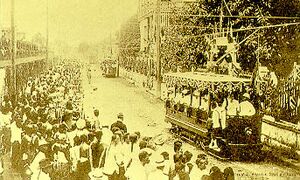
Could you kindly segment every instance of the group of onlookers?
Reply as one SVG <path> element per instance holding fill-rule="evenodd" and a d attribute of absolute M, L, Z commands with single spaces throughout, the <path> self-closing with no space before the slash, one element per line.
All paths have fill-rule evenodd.
<path fill-rule="evenodd" d="M 16 48 L 15 50 L 17 59 L 18 58 L 22 58 L 29 57 L 33 56 L 40 55 L 46 51 L 45 47 L 41 47 L 36 44 L 26 41 L 18 40 L 16 42 Z M 7 38 L 5 34 L 3 34 L 0 40 L 0 60 L 7 60 L 11 58 L 11 42 L 10 38 Z"/>
<path fill-rule="evenodd" d="M 67 135 L 63 132 L 67 129 L 64 126 L 69 119 L 80 117 L 80 110 L 81 106 L 80 101 L 82 97 L 81 88 L 80 69 L 78 64 L 63 64 L 63 65 L 53 68 L 36 78 L 29 78 L 24 90 L 19 94 L 17 103 L 13 109 L 9 97 L 5 95 L 1 104 L 1 119 L 0 123 L 1 127 L 1 156 L 10 153 L 12 168 L 19 172 L 24 179 L 30 179 L 38 175 L 41 178 L 49 170 L 47 162 L 56 162 L 57 159 L 63 159 L 60 152 L 64 151 L 63 147 L 67 147 L 64 136 Z M 63 160 L 63 163 L 58 166 L 53 165 L 56 163 L 51 163 L 51 167 L 66 167 L 61 165 L 68 162 Z M 59 171 L 55 171 L 58 177 Z M 45 168 L 41 166 L 42 164 L 46 166 Z M 61 174 L 65 174 L 63 171 Z"/>
<path fill-rule="evenodd" d="M 14 109 L 8 97 L 4 96 L 1 106 L 1 155 L 10 154 L 12 168 L 19 172 L 23 179 L 37 179 L 41 180 L 54 179 L 88 179 L 131 180 L 178 179 L 182 180 L 195 179 L 214 179 L 218 177 L 222 179 L 229 179 L 234 176 L 231 168 L 225 169 L 223 174 L 217 166 L 208 170 L 209 163 L 205 154 L 200 154 L 195 158 L 191 152 L 183 150 L 181 141 L 175 141 L 173 151 L 168 151 L 163 141 L 156 141 L 156 137 L 143 137 L 140 132 L 129 132 L 124 121 L 124 114 L 118 113 L 116 122 L 109 125 L 99 118 L 99 110 L 95 109 L 90 117 L 83 115 L 82 100 L 81 65 L 74 64 L 66 64 L 53 68 L 34 79 L 29 77 L 27 85 L 19 96 L 17 105 Z M 6 169 L 3 165 L 3 161 L 0 161 L 0 178 Z"/>

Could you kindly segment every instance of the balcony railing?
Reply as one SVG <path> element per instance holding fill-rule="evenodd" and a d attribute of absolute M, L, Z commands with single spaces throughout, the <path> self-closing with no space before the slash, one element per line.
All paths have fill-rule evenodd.
<path fill-rule="evenodd" d="M 27 42 L 17 41 L 16 46 L 16 50 L 15 48 L 16 54 L 16 59 L 23 58 L 33 57 L 38 56 L 45 55 L 46 51 L 46 49 L 45 47 L 41 47 L 37 45 Z M 0 40 L 0 61 L 10 60 L 11 58 L 11 44 L 10 40 Z"/>
<path fill-rule="evenodd" d="M 45 59 L 46 55 L 46 48 L 37 46 L 37 45 L 27 42 L 18 41 L 17 40 L 15 52 L 16 50 L 15 63 L 16 65 L 26 63 L 43 59 Z M 12 65 L 11 64 L 11 44 L 10 40 L 0 40 L 0 67 L 4 67 Z"/>

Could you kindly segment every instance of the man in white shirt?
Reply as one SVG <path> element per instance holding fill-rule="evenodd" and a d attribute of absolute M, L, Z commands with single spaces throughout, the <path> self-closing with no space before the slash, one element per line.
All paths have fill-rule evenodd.
<path fill-rule="evenodd" d="M 244 97 L 244 101 L 240 103 L 240 105 L 239 110 L 240 108 L 239 116 L 251 116 L 255 115 L 256 111 L 253 105 L 249 100 L 250 100 L 250 95 L 247 93 L 246 93 L 242 96 Z"/>
<path fill-rule="evenodd" d="M 151 171 L 148 177 L 148 180 L 168 180 L 169 178 L 169 176 L 164 174 L 164 170 L 165 164 L 163 155 L 160 154 L 158 155 L 157 156 L 154 161 L 155 161 L 154 168 L 155 168 L 152 173 Z"/>
<path fill-rule="evenodd" d="M 207 167 L 206 166 L 205 161 L 202 159 L 197 158 L 197 159 L 193 168 L 190 174 L 190 178 L 191 180 L 196 179 L 201 179 L 203 175 L 209 175 L 209 171 Z"/>
<path fill-rule="evenodd" d="M 42 159 L 44 160 L 40 161 L 39 166 L 40 166 L 40 170 L 38 174 L 37 173 L 37 178 L 35 179 L 40 180 L 48 180 L 52 179 L 50 177 L 51 165 L 51 161 L 46 159 Z"/>
<path fill-rule="evenodd" d="M 206 98 L 208 98 L 206 95 L 205 97 L 201 97 L 201 102 L 200 109 L 204 111 L 207 111 L 208 109 L 208 99 Z"/>
<path fill-rule="evenodd" d="M 151 154 L 150 154 L 145 151 L 143 151 L 139 153 L 139 159 L 140 161 L 134 164 L 128 168 L 125 174 L 125 175 L 128 179 L 129 180 L 148 180 L 148 174 L 145 166 L 150 163 L 150 162 L 149 158 Z"/>
<path fill-rule="evenodd" d="M 221 101 L 216 100 L 219 102 L 213 102 L 212 106 L 213 110 L 212 117 L 212 139 L 210 145 L 209 143 L 209 148 L 215 149 L 218 150 L 219 148 L 217 144 L 216 136 L 217 138 L 220 134 L 222 130 L 221 125 L 222 127 L 221 120 L 221 113 L 222 109 L 221 105 L 222 105 Z"/>
<path fill-rule="evenodd" d="M 198 108 L 199 106 L 199 96 L 193 96 L 192 103 L 192 107 L 194 108 Z"/>
<path fill-rule="evenodd" d="M 21 158 L 22 158 L 21 153 L 21 144 L 22 136 L 21 136 L 23 131 L 22 131 L 21 127 L 21 123 L 20 119 L 17 118 L 11 125 L 11 155 L 12 167 L 15 169 L 17 169 L 19 165 Z"/>
<path fill-rule="evenodd" d="M 44 159 L 46 158 L 45 153 L 44 153 L 40 151 L 34 158 L 29 167 L 32 172 L 31 179 L 37 179 L 38 175 L 40 171 L 40 167 L 39 163 Z"/>

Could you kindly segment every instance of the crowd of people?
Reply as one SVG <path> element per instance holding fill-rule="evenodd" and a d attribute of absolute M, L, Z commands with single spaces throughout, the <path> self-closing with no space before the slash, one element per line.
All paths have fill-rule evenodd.
<path fill-rule="evenodd" d="M 26 41 L 21 40 L 17 40 L 16 43 L 16 57 L 18 58 L 22 58 L 40 55 L 44 53 L 45 53 L 45 47 L 41 47 L 36 44 Z M 10 38 L 6 38 L 7 34 L 8 33 L 2 32 L 2 36 L 0 40 L 0 59 L 3 60 L 7 60 L 11 58 L 11 42 Z"/>
<path fill-rule="evenodd" d="M 91 179 L 128 180 L 177 179 L 183 180 L 204 179 L 232 179 L 234 175 L 232 168 L 226 168 L 223 173 L 218 167 L 214 166 L 208 169 L 208 158 L 202 153 L 193 157 L 193 153 L 183 150 L 181 141 L 174 141 L 174 151 L 167 151 L 163 141 L 156 141 L 155 137 L 143 137 L 140 132 L 129 132 L 125 123 L 123 113 L 118 113 L 116 122 L 110 125 L 105 124 L 99 117 L 100 111 L 95 108 L 91 117 L 86 117 L 83 111 L 82 101 L 83 95 L 80 65 L 61 65 L 42 74 L 35 79 L 29 78 L 26 87 L 19 97 L 17 106 L 13 108 L 7 96 L 5 96 L 1 105 L 1 155 L 10 154 L 12 168 L 19 172 L 23 179 L 38 179 L 42 180 L 53 179 Z M 0 161 L 0 178 L 6 169 L 3 165 L 3 161 Z"/>

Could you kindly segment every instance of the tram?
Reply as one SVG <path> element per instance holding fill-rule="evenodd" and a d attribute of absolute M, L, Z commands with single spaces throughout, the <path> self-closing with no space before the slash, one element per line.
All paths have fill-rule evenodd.
<path fill-rule="evenodd" d="M 165 121 L 172 124 L 171 132 L 176 134 L 185 139 L 191 141 L 203 149 L 215 156 L 222 159 L 226 159 L 241 160 L 251 158 L 260 153 L 262 146 L 260 138 L 262 118 L 258 113 L 253 116 L 231 116 L 226 118 L 226 133 L 216 138 L 220 148 L 219 152 L 208 147 L 211 140 L 212 126 L 211 128 L 212 121 L 211 117 L 212 111 L 212 102 L 218 97 L 222 96 L 226 97 L 229 93 L 237 94 L 249 87 L 251 79 L 234 77 L 228 75 L 224 75 L 209 73 L 195 73 L 187 72 L 185 73 L 170 73 L 164 75 L 164 80 L 168 87 L 168 98 L 166 101 L 166 110 Z"/>
<path fill-rule="evenodd" d="M 103 72 L 102 75 L 105 77 L 110 78 L 114 78 L 116 77 L 117 69 L 117 65 L 115 61 L 110 59 L 106 60 L 104 60 L 101 64 L 101 68 Z"/>
<path fill-rule="evenodd" d="M 165 121 L 172 124 L 171 132 L 198 145 L 203 149 L 208 151 L 211 154 L 221 159 L 243 160 L 257 158 L 261 151 L 262 145 L 260 138 L 261 133 L 262 115 L 256 113 L 249 116 L 237 113 L 229 116 L 226 111 L 226 102 L 228 105 L 228 96 L 235 96 L 236 100 L 241 100 L 243 93 L 251 93 L 252 78 L 241 73 L 242 71 L 236 57 L 238 44 L 233 36 L 232 29 L 229 28 L 231 33 L 218 32 L 206 38 L 209 45 L 209 51 L 206 52 L 207 56 L 206 68 L 190 72 L 165 73 L 163 78 L 168 88 L 168 97 L 166 101 L 166 110 Z M 212 114 L 214 110 L 214 104 L 222 99 L 222 105 L 225 113 L 222 113 L 223 119 L 223 124 L 221 132 L 217 137 L 213 134 L 212 121 Z M 213 139 L 217 141 L 218 148 L 213 148 L 209 146 L 211 142 L 212 135 L 214 135 Z"/>

